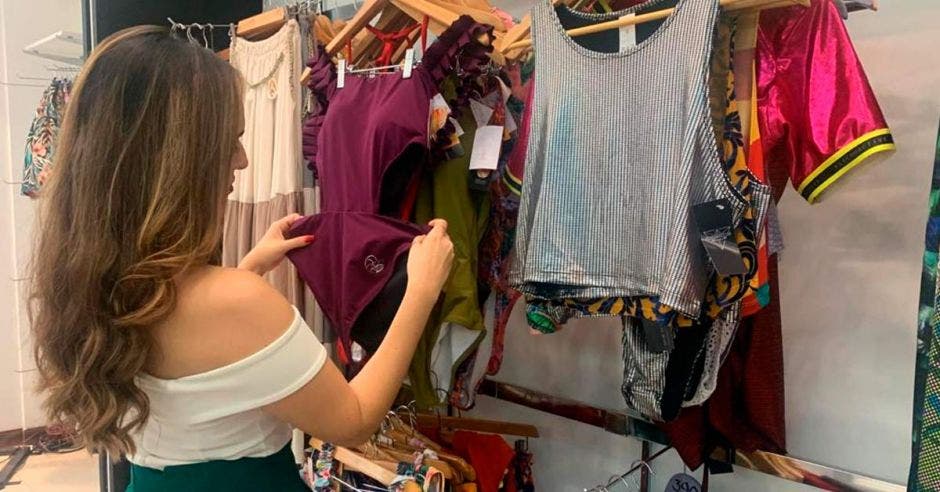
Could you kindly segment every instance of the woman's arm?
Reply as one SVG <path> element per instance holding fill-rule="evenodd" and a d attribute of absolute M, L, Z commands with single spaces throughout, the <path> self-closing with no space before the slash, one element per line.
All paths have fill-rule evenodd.
<path fill-rule="evenodd" d="M 432 309 L 449 274 L 453 256 L 453 247 L 446 233 L 446 221 L 433 221 L 431 233 L 415 239 L 408 260 L 408 284 L 404 298 L 381 345 L 359 374 L 348 384 L 335 364 L 328 362 L 313 379 L 299 390 L 284 399 L 264 407 L 265 411 L 321 439 L 345 445 L 357 445 L 365 442 L 378 427 L 396 396 Z M 290 309 L 279 295 L 281 306 L 276 309 Z M 269 329 L 284 331 L 282 326 Z"/>
<path fill-rule="evenodd" d="M 287 253 L 292 250 L 308 245 L 314 240 L 313 236 L 300 236 L 289 240 L 285 237 L 291 226 L 303 216 L 296 214 L 291 214 L 273 223 L 259 242 L 239 263 L 238 268 L 243 270 L 250 271 L 259 275 L 263 275 L 277 267 L 283 262 Z"/>

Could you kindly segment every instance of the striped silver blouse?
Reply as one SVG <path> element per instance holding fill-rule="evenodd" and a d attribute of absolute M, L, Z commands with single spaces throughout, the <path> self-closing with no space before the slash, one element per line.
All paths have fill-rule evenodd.
<path fill-rule="evenodd" d="M 523 293 L 544 298 L 585 298 L 609 296 L 659 296 L 662 302 L 691 317 L 698 316 L 707 281 L 707 258 L 691 213 L 692 206 L 721 198 L 729 198 L 738 218 L 747 204 L 732 188 L 721 165 L 709 114 L 707 75 L 711 43 L 718 12 L 718 0 L 680 0 L 674 13 L 647 39 L 612 54 L 588 50 L 566 34 L 549 0 L 537 0 L 532 12 L 532 33 L 536 66 L 531 128 L 510 283 Z M 608 14 L 571 13 L 602 22 L 659 2 L 654 0 L 633 8 Z"/>

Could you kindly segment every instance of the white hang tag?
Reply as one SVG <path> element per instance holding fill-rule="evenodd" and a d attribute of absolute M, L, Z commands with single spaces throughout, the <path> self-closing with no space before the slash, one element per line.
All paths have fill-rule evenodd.
<path fill-rule="evenodd" d="M 465 132 L 462 127 L 459 123 L 457 119 L 450 117 L 449 120 L 451 122 L 455 129 L 455 134 L 458 138 L 463 135 L 465 134 Z"/>
<path fill-rule="evenodd" d="M 622 52 L 633 48 L 637 45 L 636 34 L 636 25 L 627 25 L 619 28 L 619 51 Z M 625 19 L 635 17 L 636 13 L 632 13 L 620 17 L 619 19 Z"/>
<path fill-rule="evenodd" d="M 451 109 L 444 98 L 439 92 L 430 100 L 430 116 L 429 120 L 430 126 L 430 133 L 434 134 L 444 127 L 451 113 Z"/>
<path fill-rule="evenodd" d="M 503 127 L 494 125 L 485 125 L 477 128 L 474 138 L 473 146 L 469 166 L 469 170 L 496 170 L 498 166 L 498 162 L 503 140 Z"/>
<path fill-rule="evenodd" d="M 343 88 L 345 84 L 345 78 L 347 70 L 346 69 L 346 60 L 341 58 L 338 62 L 337 73 L 337 88 Z"/>
<path fill-rule="evenodd" d="M 502 97 L 501 91 L 497 90 L 493 90 L 481 99 L 479 101 L 488 107 L 492 108 L 496 107 Z"/>
<path fill-rule="evenodd" d="M 415 53 L 413 48 L 408 48 L 405 53 L 404 58 L 404 64 L 402 78 L 404 79 L 408 79 L 412 76 L 412 72 L 414 65 L 415 57 Z"/>
<path fill-rule="evenodd" d="M 493 109 L 474 99 L 468 101 L 478 127 L 482 127 L 487 125 L 493 113 Z"/>
<path fill-rule="evenodd" d="M 503 81 L 501 77 L 496 77 L 500 87 L 500 91 L 502 95 L 502 100 L 504 104 L 507 102 L 512 94 L 511 90 Z"/>

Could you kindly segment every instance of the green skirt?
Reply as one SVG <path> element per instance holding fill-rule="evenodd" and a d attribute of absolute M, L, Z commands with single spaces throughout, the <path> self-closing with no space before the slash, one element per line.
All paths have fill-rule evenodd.
<path fill-rule="evenodd" d="M 243 458 L 229 461 L 219 460 L 183 465 L 169 466 L 160 470 L 135 465 L 131 464 L 131 477 L 127 492 L 260 492 L 309 492 L 310 490 L 301 479 L 289 444 L 271 456 L 256 458 Z"/>

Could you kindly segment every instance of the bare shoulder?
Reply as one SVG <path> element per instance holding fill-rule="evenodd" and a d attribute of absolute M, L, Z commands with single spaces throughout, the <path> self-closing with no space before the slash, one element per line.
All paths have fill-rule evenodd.
<path fill-rule="evenodd" d="M 264 348 L 284 333 L 294 321 L 295 313 L 288 301 L 275 289 L 262 278 L 251 272 L 231 268 L 208 267 L 179 280 L 177 307 L 168 320 L 153 330 L 159 356 L 148 364 L 150 372 L 157 377 L 173 378 L 200 373 L 239 361 Z"/>
<path fill-rule="evenodd" d="M 278 318 L 282 320 L 286 317 L 289 322 L 294 313 L 287 300 L 273 287 L 261 277 L 251 272 L 233 268 L 209 267 L 182 280 L 180 284 L 179 297 L 180 307 L 188 312 L 201 312 L 215 317 L 238 318 L 250 323 L 262 319 Z"/>

